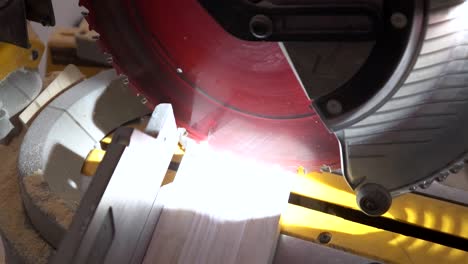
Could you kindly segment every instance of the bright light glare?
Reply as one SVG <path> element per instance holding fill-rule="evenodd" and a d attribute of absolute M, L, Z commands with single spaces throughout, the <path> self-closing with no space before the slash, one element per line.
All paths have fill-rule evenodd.
<path fill-rule="evenodd" d="M 164 208 L 187 210 L 209 215 L 215 219 L 237 221 L 275 216 L 279 216 L 287 204 L 291 185 L 291 180 L 295 174 L 283 170 L 278 166 L 259 163 L 253 160 L 248 160 L 228 152 L 221 152 L 213 150 L 207 143 L 192 144 L 184 157 L 181 167 L 173 184 L 171 194 L 166 203 Z"/>
<path fill-rule="evenodd" d="M 464 1 L 463 3 L 444 12 L 447 13 L 433 16 L 432 21 L 430 21 L 430 24 L 437 24 L 442 17 L 445 25 L 444 34 L 455 32 L 460 32 L 460 37 L 465 38 L 466 34 L 466 30 L 468 29 L 468 2 Z"/>
<path fill-rule="evenodd" d="M 74 181 L 70 179 L 67 180 L 67 181 L 70 187 L 71 187 L 76 190 L 77 188 L 78 190 L 78 187 L 75 181 Z"/>

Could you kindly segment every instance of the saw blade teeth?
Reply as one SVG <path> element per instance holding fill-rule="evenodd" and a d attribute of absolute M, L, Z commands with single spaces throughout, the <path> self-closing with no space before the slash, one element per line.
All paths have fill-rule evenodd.
<path fill-rule="evenodd" d="M 116 71 L 118 74 L 126 76 L 129 81 L 130 84 L 130 80 L 128 76 L 126 75 L 125 74 L 125 73 L 118 64 L 114 63 L 113 62 L 113 66 Z"/>
<path fill-rule="evenodd" d="M 452 166 L 449 171 L 453 174 L 457 174 L 458 173 L 464 168 L 464 164 L 463 162 L 459 162 Z"/>
<path fill-rule="evenodd" d="M 131 82 L 129 78 L 125 73 L 119 66 L 120 65 L 116 64 L 114 58 L 111 53 L 109 48 L 102 39 L 102 37 L 98 29 L 93 26 L 93 13 L 88 13 L 90 14 L 84 18 L 88 21 L 89 26 L 89 30 L 93 30 L 99 34 L 94 36 L 93 37 L 102 53 L 107 57 L 106 60 L 114 69 L 115 70 L 117 75 L 121 76 L 125 85 L 130 87 L 131 86 Z"/>
<path fill-rule="evenodd" d="M 122 79 L 123 84 L 127 86 L 129 85 L 129 80 L 128 76 L 127 76 L 123 74 L 120 75 L 120 76 Z"/>

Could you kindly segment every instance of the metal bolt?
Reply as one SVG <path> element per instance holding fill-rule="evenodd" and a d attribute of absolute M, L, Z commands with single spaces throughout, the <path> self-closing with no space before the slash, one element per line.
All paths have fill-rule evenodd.
<path fill-rule="evenodd" d="M 177 68 L 176 71 L 178 74 L 182 74 L 183 72 L 183 70 L 181 68 Z"/>
<path fill-rule="evenodd" d="M 34 61 L 38 59 L 39 57 L 39 52 L 36 50 L 32 50 L 31 53 L 31 59 Z"/>
<path fill-rule="evenodd" d="M 268 17 L 264 15 L 255 15 L 255 16 L 251 18 L 250 23 L 249 25 L 251 34 L 255 37 L 259 39 L 265 39 L 271 36 L 273 32 L 273 24 L 272 20 Z"/>
<path fill-rule="evenodd" d="M 394 13 L 393 13 L 391 17 L 391 22 L 394 27 L 398 29 L 401 29 L 406 27 L 408 23 L 408 19 L 406 15 L 402 13 L 398 12 Z"/>
<path fill-rule="evenodd" d="M 332 99 L 327 102 L 326 108 L 329 113 L 333 115 L 338 115 L 342 113 L 343 109 L 342 105 L 339 101 Z"/>
<path fill-rule="evenodd" d="M 332 237 L 333 236 L 329 233 L 327 232 L 323 232 L 321 233 L 320 233 L 318 237 L 318 241 L 322 244 L 327 244 L 331 241 Z"/>

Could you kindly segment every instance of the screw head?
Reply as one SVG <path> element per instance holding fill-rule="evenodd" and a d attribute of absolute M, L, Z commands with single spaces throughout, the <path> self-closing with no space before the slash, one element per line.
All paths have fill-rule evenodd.
<path fill-rule="evenodd" d="M 406 27 L 408 23 L 408 19 L 406 15 L 400 12 L 395 12 L 397 13 L 393 13 L 391 17 L 391 22 L 394 27 L 398 29 L 402 29 Z"/>
<path fill-rule="evenodd" d="M 264 15 L 255 15 L 255 16 L 251 18 L 250 23 L 249 25 L 251 34 L 255 37 L 259 39 L 265 39 L 271 36 L 273 32 L 273 24 L 272 20 L 268 17 Z"/>
<path fill-rule="evenodd" d="M 318 237 L 318 241 L 322 244 L 327 244 L 331 241 L 332 237 L 331 233 L 327 232 L 324 232 L 320 233 Z"/>
<path fill-rule="evenodd" d="M 343 109 L 342 105 L 338 100 L 332 99 L 327 102 L 326 107 L 327 111 L 332 115 L 338 115 L 342 113 Z"/>

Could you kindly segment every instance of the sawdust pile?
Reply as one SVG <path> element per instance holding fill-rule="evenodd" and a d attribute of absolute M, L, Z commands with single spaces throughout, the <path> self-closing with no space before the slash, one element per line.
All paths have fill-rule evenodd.
<path fill-rule="evenodd" d="M 23 258 L 26 263 L 35 263 L 39 264 L 46 263 L 51 253 L 51 249 L 50 245 L 46 243 L 34 229 L 26 216 L 22 203 L 18 181 L 17 170 L 17 160 L 20 144 L 24 135 L 24 133 L 13 140 L 9 146 L 0 145 L 0 228 L 3 238 L 16 250 L 17 254 Z"/>
<path fill-rule="evenodd" d="M 56 195 L 51 192 L 49 187 L 47 183 L 44 179 L 41 172 L 38 172 L 34 175 L 30 176 L 23 179 L 24 186 L 27 194 L 28 194 L 35 205 L 51 219 L 54 219 L 59 225 L 67 230 L 70 225 L 76 210 L 76 206 L 72 208 L 69 207 L 65 201 Z"/>

